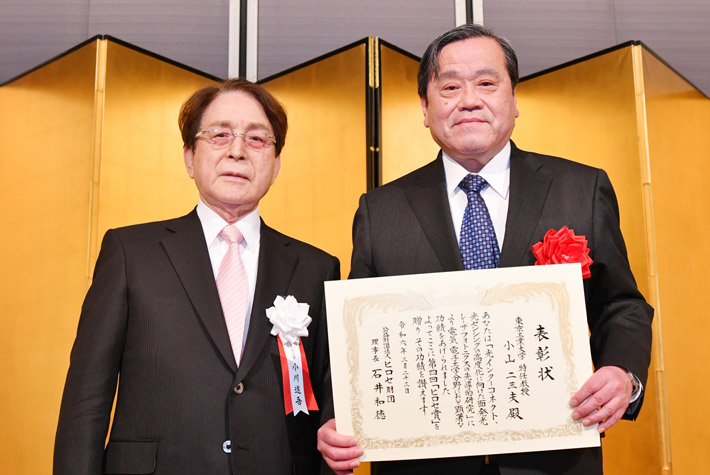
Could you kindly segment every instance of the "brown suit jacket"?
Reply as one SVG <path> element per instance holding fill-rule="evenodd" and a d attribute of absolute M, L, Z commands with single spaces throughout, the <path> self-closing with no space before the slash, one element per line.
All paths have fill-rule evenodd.
<path fill-rule="evenodd" d="M 500 259 L 500 267 L 534 265 L 532 245 L 542 240 L 547 231 L 567 226 L 587 238 L 594 263 L 591 267 L 591 278 L 584 280 L 585 295 L 593 361 L 595 366 L 616 365 L 630 370 L 645 384 L 650 361 L 652 308 L 648 306 L 637 289 L 629 264 L 619 225 L 618 205 L 611 183 L 604 171 L 562 159 L 521 151 L 513 143 L 510 162 L 510 198 L 504 239 Z M 463 270 L 448 203 L 442 159 L 440 154 L 435 161 L 393 182 L 362 195 L 354 222 L 353 235 L 354 245 L 350 278 L 396 275 Z M 575 450 L 496 456 L 502 474 L 563 474 L 602 473 L 601 449 Z M 426 474 L 430 473 L 477 474 L 481 467 L 482 457 L 453 458 L 379 464 L 374 468 L 380 473 Z M 635 418 L 640 405 L 628 418 Z"/>
<path fill-rule="evenodd" d="M 316 449 L 316 432 L 321 423 L 321 411 L 311 411 L 310 415 L 285 415 L 278 345 L 265 312 L 277 296 L 291 295 L 310 306 L 309 336 L 302 339 L 318 404 L 321 408 L 331 404 L 327 341 L 323 305 L 323 281 L 339 278 L 339 261 L 334 257 L 275 231 L 262 223 L 258 274 L 249 329 L 241 365 L 235 363 L 200 221 L 195 211 L 181 218 L 111 230 L 105 235 L 91 287 L 84 302 L 61 407 L 55 447 L 54 473 L 71 475 L 105 473 L 120 474 L 271 474 L 318 473 L 321 458 Z M 104 448 L 115 394 L 116 408 L 108 445 Z M 232 453 L 226 453 L 223 444 L 230 440 Z M 241 394 L 233 390 L 243 384 Z"/>

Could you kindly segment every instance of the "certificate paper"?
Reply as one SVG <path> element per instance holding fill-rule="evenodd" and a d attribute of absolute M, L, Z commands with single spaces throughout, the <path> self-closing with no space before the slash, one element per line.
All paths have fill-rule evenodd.
<path fill-rule="evenodd" d="M 355 436 L 364 450 L 363 461 L 430 458 L 520 452 L 599 446 L 600 441 L 596 426 L 586 428 L 571 419 L 570 399 L 592 373 L 592 368 L 580 264 L 565 264 L 335 281 L 325 283 L 332 377 L 337 431 Z"/>

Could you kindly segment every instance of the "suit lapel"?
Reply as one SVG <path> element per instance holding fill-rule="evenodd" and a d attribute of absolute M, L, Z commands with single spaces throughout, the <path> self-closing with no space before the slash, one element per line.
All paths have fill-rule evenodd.
<path fill-rule="evenodd" d="M 444 271 L 459 270 L 463 269 L 452 221 L 446 188 L 446 180 L 441 153 L 440 151 L 437 159 L 424 167 L 416 174 L 414 183 L 407 188 L 406 192 L 410 205 L 439 260 Z"/>
<path fill-rule="evenodd" d="M 201 224 L 194 209 L 190 214 L 169 223 L 167 229 L 172 232 L 161 241 L 162 245 L 179 277 L 186 292 L 206 330 L 227 365 L 236 373 L 237 369 L 228 334 L 205 239 Z"/>
<path fill-rule="evenodd" d="M 542 163 L 540 159 L 532 154 L 520 150 L 511 142 L 512 146 L 510 162 L 510 197 L 506 228 L 499 267 L 507 267 L 525 265 L 525 258 L 532 245 L 531 241 L 543 209 L 552 179 L 542 171 Z"/>
<path fill-rule="evenodd" d="M 286 297 L 292 276 L 298 260 L 296 256 L 287 250 L 289 239 L 265 225 L 263 220 L 261 224 L 260 246 L 256 286 L 246 343 L 240 366 L 237 373 L 238 378 L 244 377 L 252 367 L 270 337 L 271 325 L 265 313 L 265 309 L 273 306 L 274 299 L 279 295 Z"/>

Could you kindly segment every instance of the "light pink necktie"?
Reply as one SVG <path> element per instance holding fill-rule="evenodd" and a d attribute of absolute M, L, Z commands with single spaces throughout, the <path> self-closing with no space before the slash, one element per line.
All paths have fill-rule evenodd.
<path fill-rule="evenodd" d="M 243 239 L 243 235 L 236 226 L 229 225 L 224 227 L 219 235 L 229 243 L 228 250 L 221 263 L 217 276 L 216 282 L 236 363 L 240 364 L 247 308 L 247 276 L 239 252 L 239 245 Z"/>

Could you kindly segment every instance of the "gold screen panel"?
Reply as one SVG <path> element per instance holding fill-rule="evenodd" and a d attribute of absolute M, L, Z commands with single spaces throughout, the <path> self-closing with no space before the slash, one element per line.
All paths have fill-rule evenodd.
<path fill-rule="evenodd" d="M 186 172 L 183 160 L 182 143 L 177 121 L 180 106 L 197 89 L 216 82 L 114 42 L 108 41 L 106 68 L 105 102 L 101 158 L 98 227 L 97 237 L 99 241 L 107 229 L 127 225 L 175 217 L 186 214 L 196 205 L 199 198 L 195 185 Z"/>
<path fill-rule="evenodd" d="M 0 251 L 3 270 L 0 274 L 0 317 L 2 324 L 0 345 L 0 472 L 15 475 L 51 473 L 54 438 L 60 402 L 81 302 L 86 289 L 93 109 L 97 43 L 93 42 L 11 83 L 0 88 L 0 136 L 4 149 L 0 163 L 1 220 L 4 232 L 0 234 Z"/>
<path fill-rule="evenodd" d="M 654 214 L 659 297 L 662 308 L 662 333 L 673 472 L 680 474 L 703 473 L 706 469 L 703 456 L 710 438 L 710 418 L 698 403 L 697 398 L 710 392 L 710 383 L 705 376 L 710 360 L 707 351 L 706 337 L 710 332 L 710 322 L 707 317 L 707 306 L 701 297 L 707 290 L 707 264 L 710 260 L 710 248 L 705 241 L 710 233 L 710 225 L 707 218 L 710 207 L 710 191 L 708 187 L 710 170 L 710 100 L 645 49 L 643 53 L 650 175 Z"/>
<path fill-rule="evenodd" d="M 261 215 L 267 224 L 284 233 L 314 245 L 340 258 L 342 276 L 348 276 L 350 265 L 352 220 L 357 207 L 359 196 L 366 191 L 366 104 L 365 100 L 366 72 L 366 46 L 362 44 L 267 82 L 262 85 L 284 104 L 288 116 L 289 128 L 284 149 L 281 154 L 281 169 L 274 184 L 259 206 Z"/>
<path fill-rule="evenodd" d="M 646 296 L 647 276 L 645 235 L 642 208 L 641 173 L 639 161 L 631 48 L 627 47 L 520 83 L 516 89 L 520 114 L 513 135 L 513 140 L 522 149 L 563 157 L 603 169 L 609 174 L 619 201 L 622 229 L 627 243 L 631 265 L 641 290 Z"/>
<path fill-rule="evenodd" d="M 382 106 L 381 159 L 381 184 L 385 184 L 410 172 L 434 160 L 439 150 L 438 145 L 434 142 L 428 129 L 423 125 L 424 117 L 417 90 L 417 73 L 419 62 L 385 45 L 381 45 L 380 55 L 381 61 L 381 102 Z"/>
<path fill-rule="evenodd" d="M 0 337 L 0 367 L 5 381 L 0 390 L 0 472 L 18 474 L 50 473 L 58 411 L 81 306 L 103 233 L 107 228 L 185 214 L 197 203 L 197 193 L 184 168 L 177 119 L 179 105 L 197 88 L 210 83 L 208 79 L 107 40 L 97 40 L 7 85 L 0 89 L 0 135 L 7 147 L 0 165 L 3 199 L 2 220 L 12 232 L 2 233 L 2 260 L 8 270 L 0 275 L 0 313 L 5 330 Z"/>
<path fill-rule="evenodd" d="M 604 169 L 613 183 L 619 202 L 622 230 L 625 238 L 632 270 L 642 293 L 649 299 L 647 248 L 642 183 L 643 179 L 639 154 L 632 49 L 628 46 L 520 83 L 516 90 L 520 115 L 512 138 L 521 149 L 559 156 Z M 632 423 L 622 421 L 609 430 L 604 441 L 604 466 L 606 474 L 660 473 L 660 465 L 655 381 L 652 366 L 646 388 L 644 406 L 638 420 Z"/>

